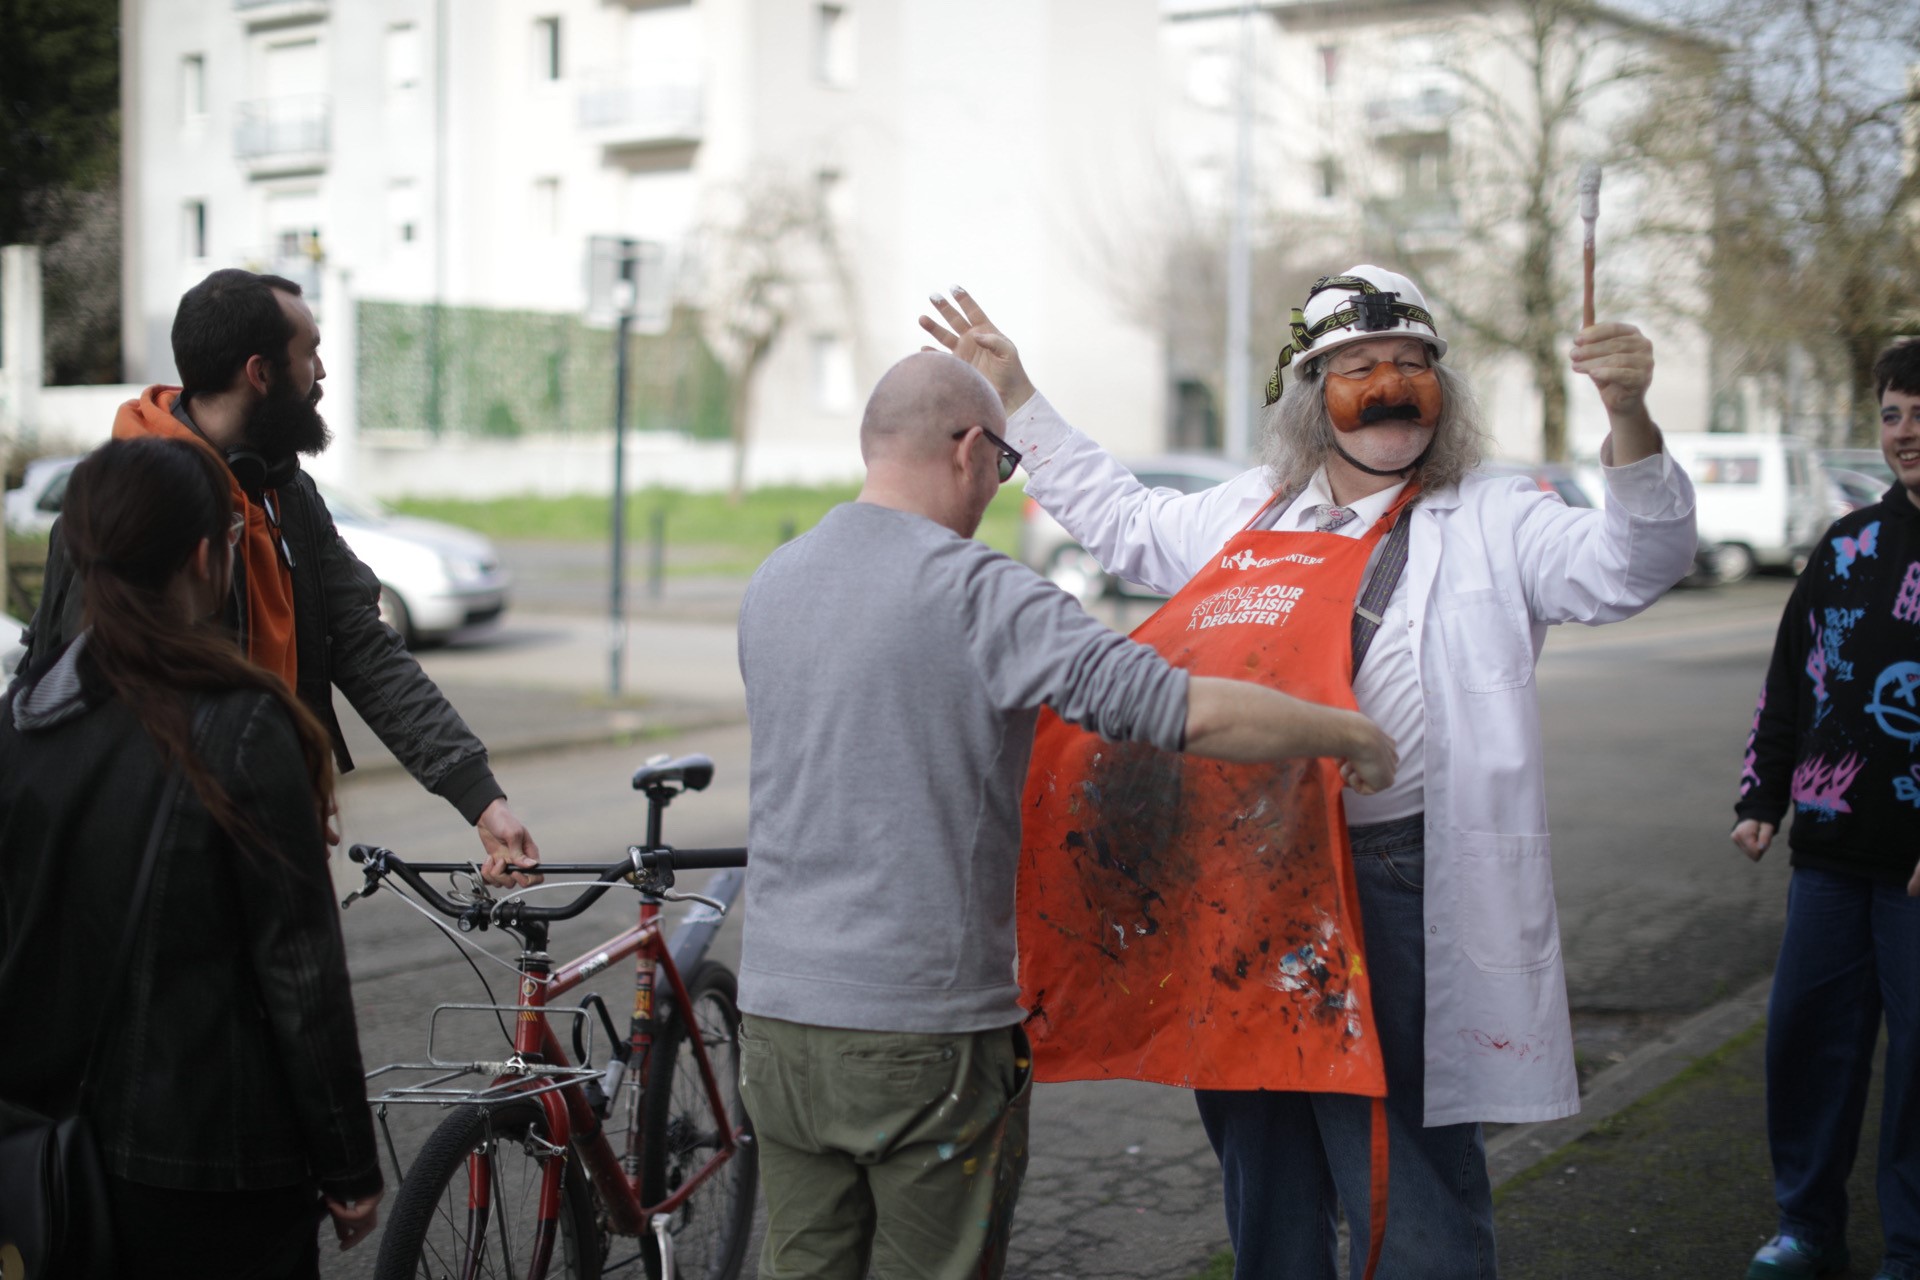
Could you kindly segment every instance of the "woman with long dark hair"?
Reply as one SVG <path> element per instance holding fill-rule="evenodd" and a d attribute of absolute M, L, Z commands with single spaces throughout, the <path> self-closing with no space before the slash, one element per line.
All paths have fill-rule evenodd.
<path fill-rule="evenodd" d="M 333 785 L 327 735 L 278 678 L 249 663 L 217 614 L 228 595 L 234 513 L 224 466 L 207 448 L 182 440 L 111 441 L 75 468 L 64 500 L 63 533 L 83 581 L 85 628 L 69 645 L 36 661 L 0 701 L 0 999 L 10 1045 L 0 1056 L 0 1098 L 53 1116 L 74 1112 L 97 1028 L 101 1032 L 83 1103 L 109 1179 L 116 1239 L 128 1275 L 318 1276 L 317 1223 L 329 1213 L 343 1249 L 373 1230 L 381 1185 L 324 838 Z M 158 853 L 121 973 L 111 973 L 150 838 Z"/>

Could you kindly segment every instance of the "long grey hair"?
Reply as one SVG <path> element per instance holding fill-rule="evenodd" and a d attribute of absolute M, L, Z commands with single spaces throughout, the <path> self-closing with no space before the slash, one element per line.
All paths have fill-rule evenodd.
<path fill-rule="evenodd" d="M 1331 454 L 1337 436 L 1324 401 L 1324 360 L 1315 360 L 1284 389 L 1279 400 L 1266 411 L 1263 423 L 1262 461 L 1277 492 L 1290 492 L 1305 485 Z M 1443 395 L 1443 406 L 1431 446 L 1415 474 L 1427 494 L 1455 484 L 1482 462 L 1489 440 L 1477 400 L 1463 375 L 1438 360 L 1432 364 Z"/>

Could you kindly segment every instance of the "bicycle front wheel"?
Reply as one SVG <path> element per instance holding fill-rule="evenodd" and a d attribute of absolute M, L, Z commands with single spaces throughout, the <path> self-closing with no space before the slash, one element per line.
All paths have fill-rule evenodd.
<path fill-rule="evenodd" d="M 745 1130 L 748 1123 L 740 1093 L 740 1022 L 734 976 L 720 964 L 707 962 L 694 971 L 688 986 L 692 1009 L 672 1011 L 663 1021 L 653 1046 L 645 1104 L 642 1199 L 649 1206 L 663 1202 L 709 1162 L 721 1148 L 721 1135 L 690 1037 L 698 1035 L 713 1070 L 731 1127 Z M 757 1157 L 749 1134 L 728 1160 L 699 1185 L 669 1220 L 677 1280 L 737 1280 L 746 1257 L 757 1185 Z M 651 1233 L 642 1240 L 649 1280 L 660 1280 L 663 1268 Z"/>
<path fill-rule="evenodd" d="M 458 1108 L 434 1130 L 406 1175 L 389 1214 L 376 1265 L 376 1280 L 540 1280 L 598 1280 L 605 1251 L 589 1187 L 576 1160 L 550 1142 L 544 1111 L 536 1100 L 522 1099 L 489 1107 L 475 1105 Z M 546 1267 L 536 1268 L 539 1200 L 544 1171 L 551 1160 L 563 1161 L 559 1214 Z"/>

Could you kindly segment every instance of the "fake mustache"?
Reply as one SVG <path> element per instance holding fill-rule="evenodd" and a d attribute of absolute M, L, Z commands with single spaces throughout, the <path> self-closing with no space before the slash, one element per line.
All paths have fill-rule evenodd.
<path fill-rule="evenodd" d="M 1418 421 L 1422 413 L 1414 403 L 1401 403 L 1391 405 L 1369 404 L 1360 413 L 1360 425 L 1364 427 L 1387 421 L 1399 420 Z"/>

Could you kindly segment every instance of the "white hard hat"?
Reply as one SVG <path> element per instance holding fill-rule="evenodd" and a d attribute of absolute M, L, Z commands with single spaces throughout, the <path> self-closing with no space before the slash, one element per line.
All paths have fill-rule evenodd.
<path fill-rule="evenodd" d="M 1291 362 L 1318 359 L 1349 343 L 1398 334 L 1418 337 L 1432 347 L 1436 357 L 1444 355 L 1448 345 L 1438 334 L 1422 293 L 1408 277 L 1370 264 L 1360 264 L 1339 275 L 1320 278 L 1311 288 L 1304 307 L 1292 310 L 1289 343 L 1282 349 L 1266 390 L 1266 403 L 1270 405 L 1279 399 L 1283 371 Z"/>

